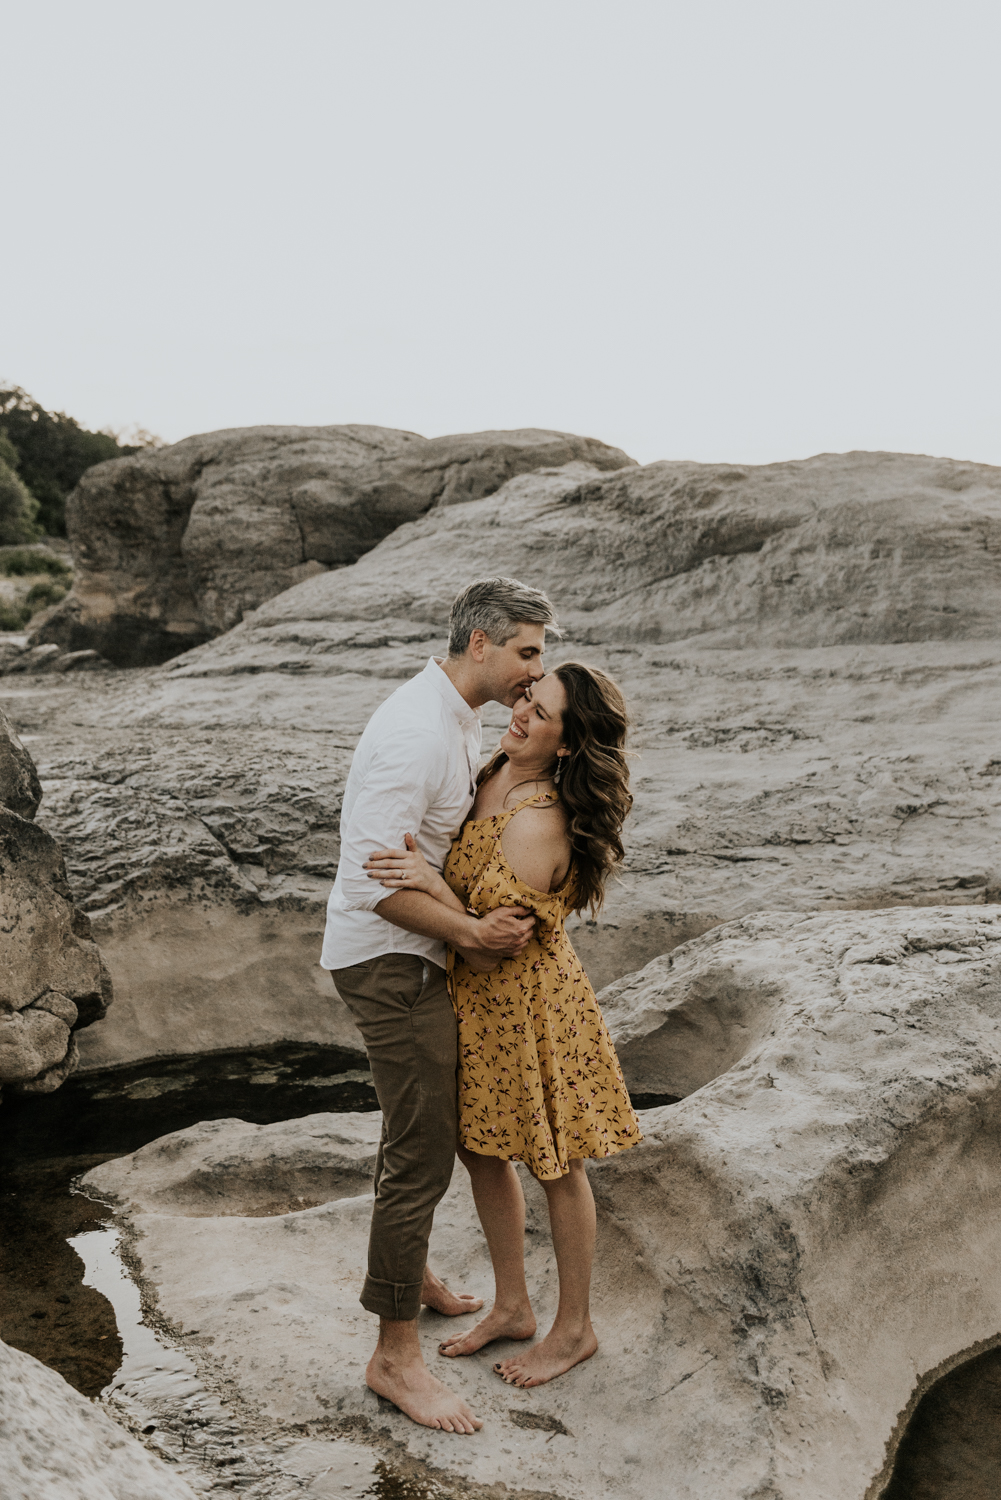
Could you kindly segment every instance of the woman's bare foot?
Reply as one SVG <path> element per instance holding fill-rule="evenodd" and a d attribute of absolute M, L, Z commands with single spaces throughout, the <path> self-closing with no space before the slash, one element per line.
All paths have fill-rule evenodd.
<path fill-rule="evenodd" d="M 391 1402 L 415 1422 L 428 1427 L 455 1433 L 470 1434 L 484 1426 L 482 1421 L 475 1416 L 464 1400 L 451 1391 L 428 1370 L 420 1355 L 405 1361 L 388 1357 L 377 1349 L 366 1369 L 366 1382 L 370 1389 Z"/>
<path fill-rule="evenodd" d="M 471 1329 L 466 1332 L 453 1335 L 439 1344 L 439 1353 L 451 1357 L 471 1355 L 489 1343 L 501 1339 L 525 1340 L 531 1338 L 536 1330 L 536 1321 L 530 1306 L 509 1312 L 495 1306 L 490 1312 Z"/>
<path fill-rule="evenodd" d="M 523 1388 L 530 1388 L 547 1382 L 567 1372 L 577 1364 L 589 1359 L 597 1350 L 598 1342 L 589 1321 L 580 1333 L 575 1335 L 562 1334 L 554 1327 L 541 1342 L 521 1354 L 495 1364 L 493 1368 L 506 1383 Z"/>
<path fill-rule="evenodd" d="M 478 1311 L 483 1305 L 483 1299 L 465 1294 L 453 1294 L 431 1270 L 425 1267 L 421 1296 L 421 1303 L 442 1315 L 449 1316 L 457 1316 Z"/>

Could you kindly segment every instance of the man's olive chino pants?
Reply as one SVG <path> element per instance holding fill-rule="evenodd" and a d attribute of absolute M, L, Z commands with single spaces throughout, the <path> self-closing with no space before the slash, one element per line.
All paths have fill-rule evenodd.
<path fill-rule="evenodd" d="M 383 1121 L 375 1175 L 375 1197 L 369 1246 L 368 1269 L 360 1301 L 366 1309 L 392 1321 L 417 1318 L 434 1210 L 449 1186 L 454 1164 L 457 1138 L 457 1025 L 447 990 L 444 970 L 411 954 L 388 954 L 333 972 L 333 980 L 364 1038 Z"/>

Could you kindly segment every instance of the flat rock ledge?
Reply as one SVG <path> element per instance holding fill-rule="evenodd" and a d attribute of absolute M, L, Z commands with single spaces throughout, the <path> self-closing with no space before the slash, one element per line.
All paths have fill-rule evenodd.
<path fill-rule="evenodd" d="M 111 664 L 92 649 L 65 651 L 56 643 L 36 644 L 26 635 L 0 633 L 0 675 L 35 674 L 46 672 L 62 673 L 80 671 L 111 670 Z"/>
<path fill-rule="evenodd" d="M 886 1486 L 900 1434 L 919 1397 L 940 1374 L 1001 1341 L 1001 1204 L 995 1190 L 1001 1119 L 1001 908 L 946 907 L 856 912 L 753 914 L 704 934 L 608 988 L 601 996 L 632 1090 L 680 1097 L 678 1104 L 644 1111 L 641 1146 L 589 1168 L 600 1214 L 594 1313 L 602 1348 L 593 1360 L 552 1385 L 521 1393 L 502 1386 L 490 1372 L 504 1345 L 447 1366 L 447 1377 L 486 1418 L 483 1433 L 466 1440 L 416 1427 L 365 1389 L 362 1377 L 375 1323 L 357 1304 L 371 1201 L 361 1190 L 378 1134 L 379 1116 L 315 1116 L 267 1128 L 224 1120 L 177 1133 L 87 1174 L 87 1190 L 117 1199 L 132 1225 L 146 1294 L 210 1379 L 274 1423 L 360 1422 L 384 1430 L 416 1459 L 467 1483 L 590 1500 L 875 1500 Z M 489 1295 L 489 1265 L 462 1169 L 437 1214 L 432 1261 L 451 1284 Z M 543 1330 L 555 1308 L 556 1281 L 541 1192 L 529 1181 L 528 1275 Z M 433 1364 L 446 1321 L 426 1312 L 421 1321 L 427 1359 Z"/>

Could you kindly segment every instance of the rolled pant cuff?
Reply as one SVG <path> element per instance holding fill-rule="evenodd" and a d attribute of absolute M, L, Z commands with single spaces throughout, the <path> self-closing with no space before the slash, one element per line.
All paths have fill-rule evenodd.
<path fill-rule="evenodd" d="M 415 1283 L 397 1283 L 379 1280 L 370 1275 L 366 1276 L 360 1300 L 364 1308 L 384 1319 L 398 1321 L 408 1321 L 416 1319 L 419 1315 L 421 1303 L 420 1297 L 423 1281 Z"/>

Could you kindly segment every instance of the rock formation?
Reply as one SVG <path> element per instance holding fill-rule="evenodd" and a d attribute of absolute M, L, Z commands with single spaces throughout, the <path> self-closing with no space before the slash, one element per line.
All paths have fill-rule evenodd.
<path fill-rule="evenodd" d="M 357 1304 L 370 1201 L 356 1194 L 377 1137 L 378 1116 L 317 1116 L 271 1128 L 223 1121 L 181 1132 L 89 1173 L 88 1187 L 128 1207 L 149 1292 L 176 1329 L 200 1331 L 190 1345 L 208 1381 L 223 1379 L 267 1418 L 297 1425 L 333 1412 L 342 1423 L 368 1417 L 416 1456 L 470 1481 L 589 1500 L 748 1500 L 875 1500 L 886 1482 L 901 1429 L 920 1394 L 945 1370 L 1001 1341 L 1001 1274 L 996 1253 L 1001 1211 L 993 1186 L 1001 1133 L 1001 912 L 943 906 L 938 909 L 753 915 L 694 940 L 613 986 L 601 996 L 631 1088 L 681 1096 L 680 1104 L 642 1112 L 643 1145 L 589 1168 L 600 1212 L 594 1319 L 603 1345 L 594 1359 L 554 1384 L 521 1393 L 502 1386 L 489 1371 L 504 1345 L 448 1366 L 448 1377 L 486 1417 L 485 1430 L 469 1443 L 413 1426 L 365 1391 L 362 1374 L 375 1323 Z M 434 1263 L 453 1283 L 489 1295 L 490 1275 L 464 1172 L 460 1171 L 435 1221 Z M 555 1309 L 555 1278 L 540 1191 L 530 1191 L 529 1282 L 544 1325 Z M 426 1313 L 423 1330 L 429 1363 L 444 1321 Z M 320 1206 L 274 1215 L 300 1199 Z"/>
<path fill-rule="evenodd" d="M 316 577 L 265 606 L 210 653 L 213 661 L 271 661 L 276 646 L 288 647 L 289 625 L 313 625 L 295 653 L 303 662 L 343 638 L 345 622 L 444 626 L 457 579 L 504 571 L 549 589 L 574 640 L 589 643 L 698 640 L 702 646 L 756 648 L 997 638 L 1001 606 L 1001 468 L 897 454 L 852 453 L 759 467 L 656 463 L 603 476 L 575 467 L 513 479 L 494 497 L 400 527 L 348 573 Z"/>
<path fill-rule="evenodd" d="M 92 917 L 116 981 L 118 1004 L 110 1023 L 84 1040 L 85 1063 L 124 1061 L 156 1053 L 303 1039 L 358 1046 L 356 1033 L 316 963 L 326 898 L 336 865 L 340 795 L 354 742 L 378 702 L 443 646 L 448 602 L 463 579 L 505 569 L 551 588 L 572 636 L 549 656 L 584 655 L 620 678 L 633 709 L 635 810 L 627 828 L 628 864 L 597 924 L 578 923 L 574 939 L 597 984 L 604 984 L 717 923 L 752 911 L 996 903 L 1001 892 L 1001 754 L 993 705 L 1001 692 L 1001 632 L 989 607 L 1001 576 L 991 509 L 1001 470 L 906 456 L 851 455 L 745 471 L 658 464 L 605 475 L 580 462 L 513 478 L 488 500 L 459 503 L 402 526 L 357 563 L 309 581 L 265 604 L 232 631 L 155 672 L 4 678 L 7 711 L 33 734 L 46 780 L 46 822 L 65 848 L 74 892 Z M 739 632 L 707 631 L 699 596 L 723 619 L 743 599 L 748 611 Z M 840 622 L 871 637 L 835 645 L 804 644 Z M 668 577 L 676 556 L 669 534 L 689 537 L 690 572 Z M 852 504 L 870 519 L 856 534 L 843 530 Z M 486 744 L 505 720 L 494 707 L 485 713 Z M 673 596 L 672 613 L 657 615 L 657 590 L 675 588 Z M 654 628 L 683 637 L 666 646 L 645 638 Z M 759 552 L 725 550 L 764 536 Z"/>
<path fill-rule="evenodd" d="M 195 1489 L 152 1455 L 95 1404 L 77 1393 L 63 1378 L 26 1354 L 0 1342 L 0 1469 L 4 1500 L 195 1500 Z"/>
<path fill-rule="evenodd" d="M 0 1087 L 12 1087 L 22 1092 L 47 1092 L 57 1087 L 77 1066 L 78 1054 L 74 1032 L 103 1016 L 111 999 L 111 980 L 90 934 L 90 920 L 72 904 L 62 853 L 52 836 L 33 821 L 42 794 L 33 762 L 4 713 L 0 709 L 0 921 L 4 941 L 0 958 Z"/>
<path fill-rule="evenodd" d="M 42 798 L 42 790 L 34 763 L 6 715 L 0 709 L 0 805 L 24 820 L 33 820 Z"/>
<path fill-rule="evenodd" d="M 596 1297 L 602 1353 L 570 1378 L 530 1393 L 498 1386 L 486 1357 L 448 1367 L 489 1423 L 468 1445 L 420 1430 L 378 1404 L 360 1381 L 371 1322 L 356 1304 L 377 1116 L 322 1116 L 261 1128 L 230 1120 L 195 1127 L 96 1170 L 89 1185 L 128 1206 L 148 1288 L 213 1385 L 275 1422 L 369 1423 L 464 1482 L 590 1499 L 877 1500 L 914 1402 L 947 1370 L 1001 1343 L 994 1166 L 998 1149 L 1001 998 L 1001 754 L 994 707 L 1001 692 L 1001 469 L 905 455 L 852 453 L 754 469 L 686 464 L 630 465 L 622 454 L 558 434 L 484 435 L 435 443 L 378 429 L 269 429 L 207 437 L 93 472 L 76 497 L 81 587 L 52 629 L 51 664 L 17 647 L 2 703 L 33 743 L 45 789 L 45 823 L 65 847 L 72 890 L 95 924 L 120 992 L 110 1023 L 84 1037 L 84 1066 L 290 1039 L 361 1045 L 317 960 L 326 898 L 336 865 L 339 801 L 354 742 L 376 704 L 441 649 L 453 593 L 470 577 L 510 572 L 552 592 L 569 637 L 549 658 L 583 655 L 617 675 L 634 710 L 635 800 L 625 870 L 598 922 L 579 922 L 573 937 L 602 996 L 634 1092 L 683 1102 L 645 1112 L 643 1146 L 590 1169 L 601 1215 Z M 434 1254 L 439 1271 L 485 1292 L 490 1278 L 462 1173 L 438 1214 Z M 0 771 L 19 840 L 44 839 L 26 753 L 13 743 Z M 125 674 L 55 669 L 77 647 L 145 661 L 222 630 L 241 623 L 163 666 Z M 554 1279 L 541 1195 L 530 1186 L 529 1278 L 543 1313 L 552 1312 Z M 487 711 L 487 745 L 508 716 Z M 59 1071 L 38 1052 L 42 1087 Z M 39 883 L 67 899 L 56 872 Z M 429 1355 L 442 1325 L 428 1317 Z"/>
<path fill-rule="evenodd" d="M 634 463 L 625 454 L 595 440 L 536 429 L 456 435 L 429 440 L 410 432 L 352 425 L 315 428 L 273 427 L 228 430 L 189 438 L 175 445 L 100 464 L 88 470 L 67 504 L 67 524 L 78 574 L 70 597 L 33 637 L 34 644 L 56 644 L 71 651 L 93 649 L 119 666 L 163 661 L 235 625 L 246 612 L 312 574 L 354 562 L 395 528 L 429 510 L 490 495 L 514 474 L 583 459 L 600 471 Z"/>

